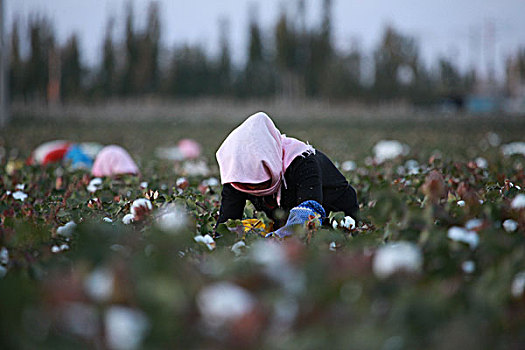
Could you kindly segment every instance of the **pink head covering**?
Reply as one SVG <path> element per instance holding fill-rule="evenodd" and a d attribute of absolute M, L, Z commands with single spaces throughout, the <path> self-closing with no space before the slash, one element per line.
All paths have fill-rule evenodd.
<path fill-rule="evenodd" d="M 264 182 L 271 179 L 270 188 L 259 190 L 248 190 L 232 184 L 236 189 L 253 195 L 262 196 L 276 193 L 278 202 L 280 201 L 280 193 L 281 185 L 286 169 L 296 157 L 306 152 L 315 153 L 314 147 L 280 133 L 269 116 L 262 112 L 258 112 L 245 120 L 242 124 L 232 131 L 224 141 L 217 152 L 216 156 L 220 169 L 221 183 L 245 183 L 254 184 Z"/>
<path fill-rule="evenodd" d="M 110 176 L 120 174 L 138 174 L 139 171 L 137 166 L 126 150 L 119 146 L 115 145 L 110 145 L 103 148 L 97 155 L 91 171 L 93 176 L 99 177 L 104 176 Z"/>

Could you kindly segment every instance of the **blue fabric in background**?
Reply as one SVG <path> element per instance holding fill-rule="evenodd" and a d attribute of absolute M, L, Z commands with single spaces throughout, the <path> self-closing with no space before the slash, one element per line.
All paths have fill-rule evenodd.
<path fill-rule="evenodd" d="M 281 238 L 289 236 L 293 234 L 296 227 L 304 225 L 304 223 L 308 221 L 311 216 L 317 217 L 322 224 L 322 219 L 326 217 L 326 213 L 324 209 L 321 204 L 314 200 L 308 200 L 291 209 L 290 213 L 285 226 L 273 232 L 269 233 L 266 237 L 270 237 L 275 236 Z"/>
<path fill-rule="evenodd" d="M 86 154 L 78 144 L 74 144 L 69 148 L 64 157 L 64 161 L 67 163 L 68 161 L 73 169 L 85 168 L 90 170 L 93 164 L 93 159 Z"/>

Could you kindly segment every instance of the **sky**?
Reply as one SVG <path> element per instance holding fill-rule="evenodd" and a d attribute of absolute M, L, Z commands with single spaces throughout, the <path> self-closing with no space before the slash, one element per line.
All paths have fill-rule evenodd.
<path fill-rule="evenodd" d="M 343 52 L 356 44 L 366 53 L 370 54 L 379 42 L 385 26 L 391 25 L 402 33 L 414 37 L 418 42 L 423 60 L 429 66 L 437 61 L 438 56 L 454 60 L 462 69 L 472 64 L 483 74 L 492 61 L 497 75 L 502 77 L 504 58 L 516 51 L 518 47 L 525 47 L 525 0 L 441 0 L 437 1 L 411 0 L 333 0 L 333 30 L 335 46 Z M 248 36 L 247 28 L 251 16 L 255 18 L 266 33 L 270 34 L 281 11 L 285 11 L 291 16 L 297 16 L 297 0 L 158 0 L 163 28 L 162 40 L 166 47 L 185 44 L 199 44 L 210 54 L 216 54 L 218 50 L 220 18 L 226 19 L 229 23 L 228 31 L 234 62 L 240 63 L 244 62 Z M 13 19 L 18 18 L 23 24 L 33 14 L 44 14 L 52 20 L 59 42 L 63 43 L 74 32 L 78 35 L 84 56 L 84 64 L 93 66 L 99 62 L 102 42 L 108 18 L 114 17 L 116 21 L 115 38 L 122 38 L 124 33 L 124 17 L 126 5 L 130 0 L 4 0 L 7 29 L 10 30 Z M 308 26 L 316 26 L 319 22 L 322 0 L 305 0 Z M 149 0 L 131 0 L 139 28 L 145 21 Z"/>

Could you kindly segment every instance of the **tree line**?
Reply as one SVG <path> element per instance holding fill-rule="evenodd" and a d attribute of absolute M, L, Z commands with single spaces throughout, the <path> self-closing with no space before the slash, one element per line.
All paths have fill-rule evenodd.
<path fill-rule="evenodd" d="M 82 56 L 77 35 L 73 33 L 63 45 L 58 45 L 51 22 L 43 16 L 34 15 L 28 21 L 27 30 L 29 53 L 22 59 L 21 48 L 20 22 L 14 21 L 10 36 L 10 92 L 13 100 L 62 102 L 145 96 L 157 96 L 183 98 L 210 96 L 236 98 L 312 98 L 367 101 L 404 100 L 419 104 L 429 103 L 446 96 L 463 95 L 470 92 L 476 81 L 476 71 L 461 72 L 450 59 L 440 58 L 436 69 L 428 69 L 421 60 L 418 45 L 415 39 L 398 31 L 392 26 L 385 28 L 381 39 L 372 54 L 365 55 L 355 44 L 347 53 L 336 49 L 333 44 L 332 29 L 331 0 L 322 1 L 321 20 L 319 26 L 307 27 L 304 18 L 304 0 L 299 0 L 296 14 L 292 17 L 283 11 L 270 32 L 263 32 L 254 15 L 249 22 L 247 58 L 243 66 L 233 65 L 226 21 L 219 21 L 219 54 L 211 57 L 200 45 L 177 45 L 169 49 L 161 45 L 162 27 L 157 2 L 150 3 L 145 28 L 137 28 L 132 6 L 128 4 L 125 13 L 125 35 L 121 41 L 114 40 L 115 20 L 108 20 L 98 64 L 90 68 L 82 64 Z M 368 77 L 364 73 L 364 64 L 373 64 Z"/>

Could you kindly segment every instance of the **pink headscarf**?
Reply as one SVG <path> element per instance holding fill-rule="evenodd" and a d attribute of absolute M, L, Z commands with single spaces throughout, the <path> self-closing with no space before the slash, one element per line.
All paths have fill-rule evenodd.
<path fill-rule="evenodd" d="M 97 155 L 91 171 L 93 176 L 99 177 L 104 176 L 110 176 L 120 174 L 138 174 L 139 171 L 137 166 L 126 150 L 119 146 L 115 145 L 110 145 L 103 148 Z"/>
<path fill-rule="evenodd" d="M 242 124 L 232 131 L 224 141 L 217 152 L 216 156 L 220 169 L 221 183 L 247 183 L 254 184 L 264 182 L 271 179 L 270 188 L 259 190 L 248 190 L 232 184 L 235 188 L 246 193 L 258 196 L 277 194 L 277 202 L 280 203 L 280 193 L 285 171 L 294 159 L 305 152 L 315 153 L 315 149 L 310 145 L 280 133 L 269 116 L 262 112 L 258 112 L 245 120 Z"/>

